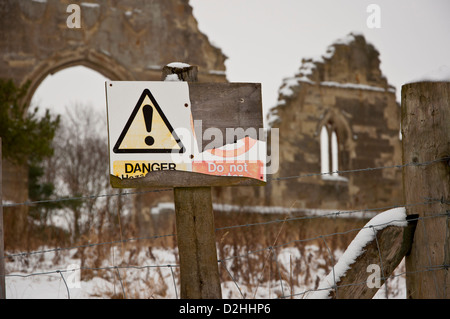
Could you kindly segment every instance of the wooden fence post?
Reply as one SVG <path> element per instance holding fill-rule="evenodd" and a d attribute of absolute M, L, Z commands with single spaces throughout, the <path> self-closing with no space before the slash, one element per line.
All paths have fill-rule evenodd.
<path fill-rule="evenodd" d="M 415 299 L 434 298 L 450 298 L 450 276 L 449 272 L 450 252 L 450 163 L 449 159 L 450 153 L 450 82 L 418 82 L 402 85 L 402 125 L 403 163 L 416 163 L 420 165 L 404 166 L 403 171 L 403 180 L 404 198 L 408 216 L 416 213 L 419 217 L 411 252 L 406 258 L 406 276 L 407 298 Z M 427 205 L 413 205 L 415 203 L 428 201 Z"/>
<path fill-rule="evenodd" d="M 395 269 L 400 263 L 405 255 L 409 254 L 416 225 L 416 215 L 406 219 L 405 211 L 401 212 L 399 208 L 381 213 L 372 218 L 359 232 L 327 277 L 323 279 L 317 291 L 306 294 L 306 298 L 355 299 L 371 299 L 391 275 Z M 370 236 L 374 238 L 369 240 Z"/>
<path fill-rule="evenodd" d="M 221 291 L 216 248 L 214 221 L 212 206 L 211 187 L 188 187 L 186 188 L 174 188 L 174 197 L 176 217 L 177 240 L 180 260 L 180 294 L 181 298 L 192 299 L 221 299 Z"/>
<path fill-rule="evenodd" d="M 211 188 L 215 186 L 266 186 L 263 154 L 254 155 L 255 160 L 244 159 L 252 168 L 247 174 L 241 175 L 232 174 L 234 165 L 230 164 L 228 173 L 205 171 L 203 166 L 208 163 L 200 156 L 194 160 L 191 153 L 192 168 L 168 169 L 148 169 L 148 174 L 134 175 L 123 174 L 122 168 L 114 171 L 115 163 L 123 165 L 124 160 L 132 161 L 135 154 L 144 154 L 140 148 L 130 148 L 123 152 L 125 156 L 118 155 L 115 149 L 110 147 L 110 185 L 115 188 L 140 188 L 167 187 L 174 188 L 174 197 L 176 216 L 177 237 L 180 261 L 180 274 L 181 298 L 198 299 L 217 299 L 222 297 L 218 265 Z M 246 141 L 255 140 L 256 150 L 259 154 L 265 147 L 260 140 L 263 126 L 261 83 L 233 83 L 223 82 L 203 83 L 197 82 L 197 67 L 182 63 L 172 63 L 163 68 L 161 76 L 163 81 L 186 81 L 188 85 L 182 85 L 189 89 L 189 104 L 183 100 L 183 110 L 190 106 L 190 113 L 183 112 L 187 124 L 187 116 L 191 116 L 190 121 L 200 153 L 212 150 L 240 140 Z M 127 94 L 123 83 L 107 81 L 105 84 L 108 114 L 119 116 L 123 101 L 119 103 L 116 94 Z M 109 146 L 116 145 L 123 137 L 128 128 L 118 131 L 117 123 L 108 115 L 109 133 Z M 202 137 L 209 128 L 218 131 L 214 146 L 209 143 L 204 144 Z M 141 123 L 142 135 L 138 134 L 141 142 L 148 137 L 148 130 L 143 130 L 144 123 Z M 239 162 L 250 149 L 239 147 L 246 152 L 232 158 Z M 156 160 L 153 156 L 146 154 L 145 161 Z M 146 87 L 140 97 L 148 95 L 150 90 Z M 131 114 L 127 124 L 134 119 L 135 115 Z M 177 117 L 179 113 L 172 113 L 173 118 Z M 176 112 L 175 109 L 168 109 L 167 112 Z M 170 93 L 165 92 L 166 97 L 170 98 Z M 141 81 L 137 86 L 144 87 Z M 170 88 L 169 83 L 163 87 Z M 174 158 L 166 158 L 168 162 Z M 137 113 L 138 104 L 134 109 Z"/>
<path fill-rule="evenodd" d="M 4 247 L 4 230 L 3 220 L 2 187 L 2 141 L 0 136 L 0 259 L 0 299 L 6 299 L 5 273 L 5 268 Z"/>
<path fill-rule="evenodd" d="M 211 187 L 174 187 L 174 197 L 176 217 L 177 240 L 180 262 L 180 297 L 184 299 L 222 299 L 215 238 L 214 218 L 212 206 L 212 202 Z M 197 82 L 197 66 L 168 65 L 163 68 L 162 79 L 165 80 L 167 76 L 172 74 L 177 75 L 180 81 Z"/>

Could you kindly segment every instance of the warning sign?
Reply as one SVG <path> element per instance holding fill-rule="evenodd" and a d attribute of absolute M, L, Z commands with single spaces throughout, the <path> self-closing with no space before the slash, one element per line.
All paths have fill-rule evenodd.
<path fill-rule="evenodd" d="M 191 155 L 198 153 L 198 144 L 191 142 L 195 140 L 192 124 L 188 84 L 181 82 L 110 81 L 104 84 L 106 88 L 110 165 L 110 174 L 123 179 L 143 177 L 150 173 L 158 171 L 192 170 Z"/>
<path fill-rule="evenodd" d="M 230 162 L 226 161 L 204 161 L 200 162 L 193 162 L 193 171 L 205 174 L 223 176 L 235 176 L 255 178 L 262 180 L 264 179 L 264 163 L 261 161 L 236 161 Z"/>
<path fill-rule="evenodd" d="M 182 143 L 174 131 L 173 127 L 170 123 L 149 89 L 144 89 L 126 124 L 113 149 L 114 153 L 169 153 L 174 151 L 183 152 L 185 151 Z"/>
<path fill-rule="evenodd" d="M 113 169 L 114 175 L 122 179 L 144 177 L 150 172 L 167 170 L 171 171 L 178 170 L 187 170 L 187 165 L 182 163 L 166 162 L 135 161 L 114 161 L 113 165 Z"/>
<path fill-rule="evenodd" d="M 106 93 L 108 125 L 110 175 L 116 177 L 111 180 L 125 180 L 145 177 L 150 174 L 157 176 L 168 176 L 166 172 L 181 171 L 207 175 L 245 177 L 265 181 L 265 171 L 266 143 L 256 138 L 246 137 L 237 138 L 236 142 L 217 147 L 200 150 L 198 145 L 203 145 L 201 128 L 197 133 L 194 123 L 203 119 L 193 117 L 193 113 L 200 117 L 201 112 L 191 110 L 189 82 L 106 81 Z M 224 131 L 213 128 L 215 133 L 214 137 L 218 140 L 232 140 L 219 135 Z M 223 115 L 217 117 L 217 123 L 221 123 Z M 234 98 L 228 102 L 232 105 L 238 99 Z M 180 177 L 184 174 L 172 174 Z M 159 171 L 167 171 L 164 173 L 156 173 Z"/>
<path fill-rule="evenodd" d="M 233 143 L 225 145 L 223 147 L 207 150 L 200 154 L 199 158 L 192 163 L 192 171 L 209 175 L 224 176 L 234 176 L 256 178 L 254 179 L 265 180 L 265 162 L 264 160 L 266 152 L 266 144 L 262 142 L 249 137 L 246 137 Z"/>

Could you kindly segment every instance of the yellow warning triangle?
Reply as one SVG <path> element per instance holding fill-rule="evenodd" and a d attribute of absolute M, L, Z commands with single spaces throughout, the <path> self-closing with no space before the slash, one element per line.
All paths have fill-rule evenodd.
<path fill-rule="evenodd" d="M 177 152 L 181 153 L 185 151 L 182 143 L 174 131 L 170 123 L 155 99 L 149 90 L 145 89 L 142 94 L 126 124 L 113 149 L 114 153 L 166 153 Z"/>

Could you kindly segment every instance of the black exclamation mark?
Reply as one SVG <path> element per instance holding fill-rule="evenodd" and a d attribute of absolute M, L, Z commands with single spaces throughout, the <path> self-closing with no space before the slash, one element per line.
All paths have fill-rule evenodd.
<path fill-rule="evenodd" d="M 147 132 L 150 133 L 152 128 L 152 122 L 153 112 L 153 108 L 149 105 L 148 104 L 143 107 L 143 112 L 144 120 Z M 149 136 L 148 135 L 145 139 L 145 143 L 149 146 L 153 145 L 154 143 L 155 142 L 153 137 Z"/>

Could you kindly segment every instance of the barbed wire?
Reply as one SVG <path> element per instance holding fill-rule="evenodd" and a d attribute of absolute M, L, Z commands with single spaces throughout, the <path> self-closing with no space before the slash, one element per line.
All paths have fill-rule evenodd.
<path fill-rule="evenodd" d="M 219 259 L 218 263 L 222 265 L 226 270 L 228 274 L 238 289 L 242 297 L 244 297 L 239 285 L 226 266 L 224 262 L 230 259 L 247 257 L 252 254 L 268 250 L 273 254 L 276 262 L 279 273 L 282 296 L 277 298 L 288 298 L 307 294 L 309 292 L 334 289 L 337 297 L 338 292 L 338 288 L 349 286 L 367 284 L 367 281 L 341 285 L 337 285 L 334 273 L 334 265 L 332 270 L 333 271 L 334 285 L 329 287 L 324 288 L 310 289 L 300 293 L 285 295 L 278 261 L 273 253 L 278 248 L 283 247 L 291 244 L 295 242 L 302 242 L 322 239 L 332 259 L 332 263 L 334 263 L 333 255 L 325 240 L 325 237 L 346 234 L 350 232 L 360 231 L 371 227 L 374 231 L 380 258 L 381 254 L 375 230 L 376 227 L 385 227 L 403 220 L 392 220 L 382 223 L 370 225 L 341 232 L 337 232 L 318 236 L 291 241 L 277 245 L 270 246 L 260 249 L 248 252 L 245 254 Z M 62 278 L 68 293 L 68 298 L 70 298 L 69 288 L 65 279 L 62 273 L 86 270 L 106 270 L 131 269 L 137 269 L 139 270 L 151 268 L 170 268 L 173 280 L 175 292 L 177 297 L 176 282 L 172 267 L 179 267 L 179 264 L 166 264 L 156 265 L 120 265 L 97 267 L 82 267 L 67 269 L 59 269 L 37 272 L 26 274 L 8 274 L 4 277 L 18 277 L 25 278 L 35 276 L 55 274 L 59 274 Z M 409 221 L 440 217 L 446 217 L 447 213 L 436 213 L 436 214 L 413 218 L 408 220 Z M 430 271 L 442 269 L 448 269 L 450 265 L 431 265 L 426 267 L 421 271 Z M 380 276 L 383 281 L 399 275 L 391 275 L 389 276 Z M 119 279 L 123 292 L 125 299 L 126 295 L 119 272 Z M 417 270 L 413 272 L 403 272 L 402 274 L 422 272 Z M 381 274 L 384 274 L 383 269 Z"/>
<path fill-rule="evenodd" d="M 237 228 L 261 225 L 306 219 L 329 217 L 338 217 L 347 214 L 366 212 L 372 212 L 400 207 L 404 207 L 405 205 L 399 204 L 382 207 L 362 209 L 346 211 L 338 211 L 326 214 L 309 216 L 301 216 L 275 220 L 265 222 L 226 226 L 216 229 L 216 231 Z M 122 192 L 111 194 L 105 194 L 76 197 L 76 196 L 66 198 L 52 199 L 36 201 L 31 201 L 20 203 L 8 203 L 2 205 L 5 207 L 12 207 L 24 205 L 33 205 L 37 204 L 73 200 L 88 199 L 92 199 L 104 197 L 123 196 L 168 191 L 172 191 L 172 189 L 156 189 L 158 190 L 153 190 L 126 192 Z M 54 252 L 79 248 L 84 248 L 101 245 L 115 244 L 144 239 L 153 239 L 171 236 L 177 236 L 174 234 L 169 234 L 167 235 L 161 235 L 145 237 L 133 238 L 108 242 L 81 245 L 64 248 L 57 248 L 32 252 L 11 254 L 3 256 L 0 256 L 0 260 L 3 258 L 10 257 L 23 256 L 41 253 Z M 447 158 L 436 160 L 419 163 L 409 163 L 402 165 L 384 166 L 376 168 L 370 168 L 354 170 L 340 171 L 338 173 L 349 173 L 357 171 L 372 171 L 377 169 L 396 168 L 400 168 L 413 165 L 416 166 L 423 166 L 446 160 Z M 428 201 L 408 204 L 406 206 L 411 206 L 428 204 L 437 201 L 442 201 L 442 199 L 429 199 Z M 297 176 L 290 176 L 293 178 L 298 178 L 312 176 L 320 176 L 326 174 L 332 174 L 337 172 L 325 173 L 309 174 Z"/>
<path fill-rule="evenodd" d="M 278 223 L 313 219 L 318 218 L 323 218 L 338 217 L 344 214 L 358 213 L 364 211 L 369 211 L 373 212 L 378 211 L 382 211 L 395 208 L 406 207 L 411 207 L 421 205 L 425 205 L 433 203 L 442 203 L 442 199 L 428 199 L 427 201 L 407 204 L 408 205 L 393 205 L 375 208 L 371 208 L 362 210 L 344 211 L 346 212 L 339 211 L 322 215 L 304 216 L 293 217 L 281 219 L 277 219 L 263 222 L 226 226 L 214 229 L 216 232 L 219 231 L 238 228 L 258 226 L 273 224 Z M 168 237 L 175 237 L 177 234 L 166 234 L 162 235 L 159 235 L 136 237 L 112 241 L 96 243 L 91 243 L 67 247 L 61 247 L 28 252 L 22 252 L 11 254 L 6 254 L 2 257 L 0 255 L 0 260 L 4 258 L 25 257 L 31 255 L 63 251 L 67 250 L 88 248 L 98 246 L 119 244 L 142 240 L 150 240 Z"/>
<path fill-rule="evenodd" d="M 168 237 L 176 236 L 176 234 L 166 234 L 164 235 L 159 235 L 149 236 L 137 237 L 119 240 L 106 242 L 86 244 L 74 246 L 54 248 L 36 251 L 28 252 L 23 252 L 12 254 L 5 255 L 4 257 L 0 256 L 0 260 L 3 258 L 24 257 L 26 256 L 45 253 L 56 252 L 75 249 L 83 248 L 87 248 L 104 245 L 111 245 L 124 243 L 141 240 L 156 239 Z"/>
<path fill-rule="evenodd" d="M 266 247 L 251 251 L 250 251 L 245 254 L 227 257 L 218 261 L 223 261 L 230 260 L 236 258 L 242 258 L 247 257 L 250 255 L 275 248 L 279 248 L 290 245 L 294 243 L 298 243 L 316 240 L 321 240 L 324 238 L 338 235 L 342 235 L 358 231 L 365 229 L 383 226 L 388 226 L 397 222 L 401 222 L 406 220 L 393 220 L 380 224 L 376 224 L 355 228 L 348 230 L 339 232 L 335 232 L 323 235 L 319 235 L 314 237 L 293 240 L 285 243 Z M 444 217 L 448 215 L 445 213 L 438 213 L 432 215 L 417 217 L 408 219 L 408 221 L 416 221 L 431 218 Z"/>
<path fill-rule="evenodd" d="M 176 295 L 177 296 L 176 282 L 172 267 L 179 267 L 179 264 L 162 264 L 158 265 L 145 265 L 141 266 L 135 265 L 106 266 L 102 267 L 83 267 L 68 269 L 60 269 L 24 274 L 8 274 L 4 277 L 20 277 L 25 278 L 34 276 L 54 274 L 59 274 L 62 278 L 67 290 L 68 298 L 70 298 L 69 288 L 65 279 L 62 273 L 85 270 L 114 270 L 118 271 L 118 269 L 137 269 L 139 270 L 151 268 L 170 268 L 173 280 L 174 287 Z M 238 289 L 242 297 L 245 298 L 238 284 L 224 263 L 227 260 L 238 258 L 248 257 L 249 255 L 268 250 L 272 253 L 278 248 L 286 246 L 296 242 L 302 242 L 320 239 L 324 241 L 330 255 L 333 256 L 324 238 L 330 236 L 346 234 L 350 232 L 361 231 L 362 229 L 371 228 L 375 231 L 375 227 L 383 227 L 388 226 L 402 220 L 393 220 L 383 223 L 366 226 L 345 231 L 332 233 L 304 239 L 289 241 L 289 242 L 267 247 L 261 249 L 248 252 L 247 254 L 234 256 L 217 260 L 226 270 Z M 308 292 L 333 289 L 336 291 L 336 296 L 337 298 L 338 288 L 348 286 L 367 284 L 367 281 L 342 285 L 337 285 L 335 278 L 333 274 L 335 284 L 332 286 L 326 288 L 310 289 L 300 293 L 296 293 L 288 295 L 284 295 L 284 289 L 282 283 L 282 279 L 278 262 L 274 255 L 279 271 L 280 282 L 282 294 L 282 298 L 288 298 L 307 294 Z M 425 268 L 421 271 L 431 271 L 441 269 L 448 269 L 450 265 L 431 265 Z M 447 213 L 439 213 L 431 215 L 409 219 L 409 221 L 416 220 L 447 216 Z M 119 281 L 120 281 L 124 297 L 127 298 L 119 272 Z M 387 277 L 382 276 L 381 279 L 386 280 L 399 275 L 391 275 Z M 381 253 L 377 240 L 377 245 L 380 257 L 381 259 Z M 401 273 L 406 275 L 407 272 Z M 333 267 L 333 273 L 334 275 L 334 265 Z M 375 238 L 377 238 L 376 233 L 375 234 Z M 416 270 L 415 273 L 420 272 Z"/>
<path fill-rule="evenodd" d="M 63 198 L 49 199 L 32 201 L 28 201 L 19 203 L 4 203 L 2 207 L 6 207 L 29 206 L 39 204 L 50 203 L 54 203 L 66 201 L 77 200 L 90 200 L 100 198 L 114 197 L 121 196 L 136 195 L 150 193 L 170 191 L 173 191 L 173 189 L 157 189 L 155 190 L 136 191 L 130 192 L 122 192 L 110 194 L 88 195 L 83 196 L 61 197 Z"/>
<path fill-rule="evenodd" d="M 273 245 L 250 251 L 244 254 L 240 254 L 219 259 L 218 262 L 223 266 L 238 289 L 243 298 L 244 296 L 237 282 L 226 266 L 224 262 L 238 258 L 243 258 L 260 252 L 267 251 L 274 255 L 280 283 L 282 298 L 288 298 L 305 294 L 310 291 L 318 291 L 316 290 L 307 290 L 303 292 L 289 295 L 285 295 L 280 268 L 274 252 L 278 249 L 296 243 L 318 240 L 322 240 L 326 247 L 330 256 L 332 264 L 334 265 L 334 259 L 330 249 L 326 242 L 325 238 L 331 236 L 347 234 L 351 232 L 360 231 L 371 226 L 375 233 L 375 240 L 377 237 L 374 227 L 381 226 L 386 226 L 397 221 L 390 221 L 382 224 L 366 226 L 352 229 L 340 232 L 336 232 L 308 238 L 292 240 L 285 243 Z M 350 214 L 360 212 L 372 212 L 402 207 L 409 207 L 419 205 L 425 205 L 436 203 L 449 204 L 449 200 L 442 198 L 439 199 L 427 198 L 425 201 L 403 205 L 392 205 L 383 207 L 362 209 L 347 211 L 337 211 L 325 214 L 306 216 L 299 216 L 256 223 L 251 223 L 226 226 L 214 229 L 218 231 L 239 228 L 265 225 L 275 223 L 286 222 L 316 218 L 321 218 L 338 217 L 346 214 Z M 121 285 L 124 299 L 126 295 L 119 269 L 139 269 L 160 268 L 165 267 L 170 268 L 176 295 L 178 298 L 175 277 L 172 267 L 180 267 L 176 264 L 162 264 L 160 265 L 145 265 L 141 266 L 131 265 L 96 267 L 80 267 L 77 269 L 60 269 L 23 274 L 6 274 L 5 277 L 21 277 L 25 278 L 35 276 L 54 274 L 60 275 L 67 289 L 68 298 L 70 298 L 69 288 L 63 274 L 70 271 L 79 270 L 114 270 L 118 272 L 119 280 Z M 28 252 L 24 252 L 0 256 L 0 259 L 8 258 L 21 257 L 52 252 L 57 252 L 74 249 L 86 248 L 104 245 L 112 245 L 134 241 L 151 239 L 149 240 L 173 236 L 177 234 L 166 234 L 160 235 L 131 238 L 99 243 L 92 243 L 76 246 L 55 248 Z M 124 196 L 157 192 L 172 191 L 172 189 L 159 189 L 157 190 L 151 190 L 94 195 L 60 198 L 35 201 L 31 201 L 20 203 L 7 203 L 2 205 L 5 207 L 13 207 L 23 205 L 35 205 L 45 203 L 73 200 L 89 200 L 103 197 Z M 344 174 L 385 169 L 400 168 L 411 166 L 424 166 L 443 161 L 449 160 L 450 157 L 420 163 L 414 162 L 401 165 L 384 166 L 380 167 L 360 169 L 346 170 L 324 173 L 305 174 L 301 175 L 281 177 L 269 179 L 271 181 L 337 174 Z M 448 212 L 444 213 L 435 213 L 430 215 L 409 219 L 409 221 L 446 216 L 448 217 Z M 431 265 L 431 259 L 430 264 L 424 271 L 431 271 L 443 268 L 448 269 L 449 265 Z M 333 266 L 334 286 L 325 289 L 334 289 L 337 297 L 338 291 Z M 377 246 L 380 258 L 380 264 L 382 264 L 381 253 L 377 239 Z M 353 283 L 350 285 L 357 285 L 362 283 Z"/>
<path fill-rule="evenodd" d="M 357 169 L 345 170 L 339 170 L 328 172 L 303 174 L 299 175 L 282 177 L 272 178 L 268 179 L 271 181 L 278 181 L 292 179 L 311 177 L 331 175 L 337 175 L 353 173 L 361 172 L 365 172 L 378 170 L 389 169 L 397 169 L 412 166 L 425 166 L 433 164 L 439 162 L 446 161 L 450 160 L 450 157 L 444 157 L 442 158 L 429 161 L 421 162 L 413 162 L 402 164 L 386 166 L 374 167 Z"/>
<path fill-rule="evenodd" d="M 41 275 L 46 275 L 60 273 L 71 272 L 85 270 L 104 270 L 127 269 L 135 269 L 139 270 L 151 268 L 162 268 L 179 267 L 179 264 L 164 264 L 160 265 L 145 265 L 141 266 L 135 265 L 128 265 L 124 266 L 124 265 L 119 266 L 115 265 L 114 266 L 94 267 L 83 267 L 67 269 L 58 269 L 46 271 L 32 273 L 26 274 L 5 274 L 4 277 L 19 277 L 23 278 Z"/>
<path fill-rule="evenodd" d="M 345 211 L 338 211 L 331 213 L 320 215 L 307 216 L 289 217 L 291 218 L 278 219 L 262 222 L 227 226 L 216 228 L 215 231 L 225 230 L 245 227 L 249 227 L 266 225 L 278 223 L 321 218 L 339 217 L 343 214 L 349 214 L 353 213 L 382 211 L 395 208 L 406 207 L 410 207 L 435 203 L 448 203 L 442 199 L 434 199 L 430 198 L 427 201 L 407 204 L 405 205 L 393 205 L 375 208 L 370 208 L 361 210 Z M 163 234 L 165 235 L 160 235 L 137 237 L 112 241 L 97 243 L 92 243 L 67 247 L 63 247 L 27 252 L 23 252 L 12 254 L 8 254 L 4 256 L 0 256 L 0 260 L 3 258 L 24 257 L 30 255 L 62 251 L 82 248 L 86 248 L 104 245 L 111 245 L 124 243 L 141 240 L 149 240 L 176 236 L 176 234 Z"/>
<path fill-rule="evenodd" d="M 443 264 L 441 265 L 435 265 L 424 267 L 421 270 L 407 271 L 400 272 L 396 274 L 392 274 L 389 276 L 380 276 L 381 279 L 386 281 L 386 280 L 395 278 L 410 274 L 415 274 L 443 269 L 449 269 L 450 265 Z M 290 298 L 296 296 L 306 295 L 307 294 L 313 292 L 328 290 L 336 288 L 336 286 L 331 286 L 327 287 L 313 289 L 309 289 L 302 292 L 284 296 L 278 299 L 283 299 Z M 337 288 L 341 287 L 340 288 L 352 286 L 365 285 L 367 284 L 367 281 L 362 281 L 360 282 L 338 285 Z"/>
<path fill-rule="evenodd" d="M 174 288 L 177 297 L 177 291 L 176 284 L 175 275 L 172 268 L 180 266 L 177 264 L 165 264 L 163 265 L 146 265 L 140 266 L 134 265 L 120 266 L 116 265 L 112 266 L 96 267 L 83 267 L 67 269 L 59 269 L 41 272 L 32 273 L 26 274 L 8 274 L 4 277 L 17 277 L 26 278 L 35 276 L 56 274 L 60 275 L 65 285 L 68 295 L 68 299 L 70 299 L 70 292 L 69 287 L 62 273 L 71 272 L 86 270 L 93 270 L 97 271 L 102 270 L 114 270 L 117 272 L 119 280 L 121 286 L 124 299 L 127 299 L 126 294 L 122 279 L 120 275 L 119 269 L 135 269 L 139 270 L 153 268 L 170 268 L 173 280 Z"/>
<path fill-rule="evenodd" d="M 444 161 L 450 160 L 450 157 L 442 157 L 444 158 L 421 162 L 412 162 L 404 164 L 366 168 L 346 170 L 338 170 L 329 172 L 315 173 L 311 173 L 299 175 L 273 178 L 268 178 L 267 182 L 273 181 L 277 181 L 318 176 L 346 174 L 360 172 L 366 172 L 387 169 L 397 169 L 412 166 L 425 166 Z M 157 189 L 141 191 L 126 192 L 122 192 L 110 194 L 86 195 L 82 196 L 62 197 L 62 198 L 38 200 L 34 201 L 27 201 L 19 203 L 0 203 L 5 207 L 29 206 L 32 205 L 48 203 L 54 203 L 75 200 L 90 200 L 98 198 L 124 196 L 142 194 L 158 192 L 173 191 L 172 187 L 167 189 Z"/>
<path fill-rule="evenodd" d="M 420 205 L 426 205 L 434 203 L 447 203 L 441 199 L 436 199 L 430 198 L 424 202 L 420 202 L 405 204 L 398 204 L 375 208 L 371 208 L 355 210 L 345 211 L 338 211 L 324 214 L 316 215 L 303 216 L 291 217 L 283 219 L 279 219 L 268 221 L 255 223 L 251 223 L 238 225 L 233 225 L 221 227 L 215 230 L 224 230 L 236 228 L 257 226 L 278 223 L 293 221 L 314 219 L 319 218 L 328 218 L 339 217 L 348 214 L 358 213 L 365 212 L 371 212 L 382 211 L 396 208 L 405 207 L 412 207 Z"/>

